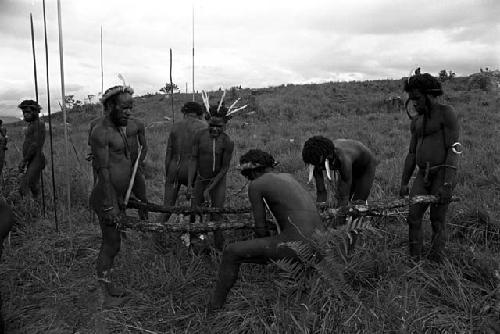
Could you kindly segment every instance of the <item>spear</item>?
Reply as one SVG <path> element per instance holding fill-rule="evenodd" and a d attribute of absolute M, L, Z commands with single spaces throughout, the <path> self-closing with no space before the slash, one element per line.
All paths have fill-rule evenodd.
<path fill-rule="evenodd" d="M 172 118 L 172 122 L 175 123 L 174 102 L 173 91 L 172 70 L 172 65 L 173 61 L 172 54 L 172 49 L 170 49 L 170 79 L 171 97 L 171 102 Z"/>
<path fill-rule="evenodd" d="M 100 55 L 101 73 L 101 98 L 104 93 L 103 88 L 103 51 L 102 32 L 102 26 L 101 24 L 100 37 Z M 101 116 L 103 116 L 103 109 L 101 109 Z"/>
<path fill-rule="evenodd" d="M 59 39 L 59 54 L 60 64 L 61 86 L 62 107 L 64 127 L 65 154 L 65 168 L 66 188 L 67 210 L 67 215 L 69 224 L 71 229 L 71 196 L 70 191 L 69 162 L 68 143 L 67 120 L 65 90 L 64 72 L 63 49 L 62 20 L 61 17 L 61 7 L 60 0 L 57 0 L 58 17 Z"/>
<path fill-rule="evenodd" d="M 34 35 L 34 31 L 32 13 L 30 13 L 31 38 L 32 50 L 33 57 L 34 75 L 35 92 L 36 98 L 36 102 L 38 103 L 39 101 L 38 86 L 37 76 L 36 57 L 35 52 Z M 45 193 L 44 188 L 43 169 L 40 174 L 41 189 L 42 195 L 42 200 L 43 216 L 45 219 L 46 215 L 46 208 Z"/>
<path fill-rule="evenodd" d="M 57 233 L 59 230 L 57 214 L 57 201 L 56 188 L 54 167 L 53 146 L 53 137 L 51 117 L 50 97 L 49 74 L 48 42 L 47 38 L 46 11 L 45 0 L 43 0 L 43 8 L 44 30 L 45 53 L 46 67 L 46 75 L 47 97 L 47 106 L 49 125 L 50 149 L 51 162 L 52 186 L 53 194 L 54 216 L 55 226 Z"/>

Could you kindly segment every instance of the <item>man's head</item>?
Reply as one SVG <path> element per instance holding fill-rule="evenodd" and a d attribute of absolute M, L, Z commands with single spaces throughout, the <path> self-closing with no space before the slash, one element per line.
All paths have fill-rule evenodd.
<path fill-rule="evenodd" d="M 222 104 L 218 109 L 218 104 L 210 106 L 208 122 L 209 126 L 209 131 L 211 138 L 215 138 L 219 136 L 224 132 L 225 128 L 230 117 L 227 116 L 228 109 Z"/>
<path fill-rule="evenodd" d="M 274 160 L 273 156 L 268 153 L 258 149 L 251 149 L 240 158 L 240 167 L 241 174 L 250 180 L 253 180 L 262 174 L 275 167 L 278 163 Z"/>
<path fill-rule="evenodd" d="M 186 102 L 181 109 L 181 112 L 185 115 L 191 115 L 199 117 L 204 114 L 202 113 L 204 112 L 202 107 L 199 103 L 195 102 Z"/>
<path fill-rule="evenodd" d="M 18 106 L 21 110 L 23 114 L 23 117 L 26 122 L 31 122 L 37 119 L 38 119 L 40 110 L 41 110 L 41 107 L 36 101 L 32 100 L 23 100 Z"/>
<path fill-rule="evenodd" d="M 130 116 L 133 105 L 133 100 L 132 96 L 134 92 L 132 88 L 127 86 L 115 86 L 107 90 L 101 99 L 102 105 L 103 103 L 105 113 L 109 115 L 110 120 L 117 126 L 123 127 L 127 125 L 128 119 Z"/>
<path fill-rule="evenodd" d="M 0 126 L 4 125 L 3 124 L 3 120 L 0 119 Z"/>
<path fill-rule="evenodd" d="M 311 182 L 313 177 L 314 169 L 318 168 L 321 170 L 326 169 L 328 178 L 330 179 L 330 169 L 334 166 L 329 164 L 335 161 L 335 152 L 334 154 L 335 147 L 332 141 L 326 137 L 320 136 L 313 136 L 306 141 L 303 148 L 302 153 L 302 157 L 307 166 L 309 171 L 308 182 Z"/>
<path fill-rule="evenodd" d="M 404 81 L 404 91 L 408 93 L 409 99 L 406 103 L 406 107 L 410 101 L 411 101 L 415 110 L 418 114 L 425 114 L 431 109 L 429 97 L 435 97 L 439 96 L 443 94 L 442 86 L 438 79 L 434 77 L 428 73 L 422 73 L 424 74 L 417 73 Z"/>

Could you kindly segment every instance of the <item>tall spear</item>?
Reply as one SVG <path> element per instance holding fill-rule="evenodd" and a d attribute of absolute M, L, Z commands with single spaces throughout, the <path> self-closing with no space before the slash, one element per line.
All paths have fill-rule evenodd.
<path fill-rule="evenodd" d="M 100 55 L 101 73 L 101 98 L 104 93 L 103 88 L 103 47 L 102 30 L 102 26 L 101 24 L 100 37 Z M 103 116 L 103 109 L 101 109 L 101 116 Z"/>
<path fill-rule="evenodd" d="M 34 34 L 34 29 L 33 22 L 32 13 L 30 13 L 30 18 L 31 36 L 32 52 L 33 56 L 34 76 L 35 92 L 36 100 L 37 104 L 39 102 L 38 85 L 37 76 L 36 57 L 35 53 Z M 42 200 L 43 216 L 45 219 L 46 215 L 46 208 L 45 193 L 44 188 L 43 169 L 40 174 L 41 189 L 42 195 Z"/>
<path fill-rule="evenodd" d="M 194 44 L 194 5 L 193 3 L 192 10 L 192 97 L 193 103 L 195 100 L 195 82 L 194 77 L 195 79 L 194 70 L 195 49 Z"/>
<path fill-rule="evenodd" d="M 172 118 L 172 122 L 175 123 L 174 102 L 173 91 L 172 70 L 172 64 L 173 60 L 172 55 L 172 49 L 170 49 L 170 79 L 171 97 L 171 102 Z"/>
<path fill-rule="evenodd" d="M 61 86 L 62 107 L 64 127 L 65 153 L 65 168 L 66 188 L 67 210 L 67 217 L 71 229 L 71 208 L 70 179 L 69 172 L 70 174 L 69 158 L 68 143 L 67 118 L 65 92 L 64 70 L 63 51 L 63 39 L 62 30 L 61 7 L 60 0 L 57 0 L 58 17 L 59 39 L 59 54 L 60 64 Z"/>
<path fill-rule="evenodd" d="M 44 30 L 45 51 L 46 69 L 46 75 L 47 97 L 47 106 L 49 125 L 50 148 L 51 162 L 52 185 L 53 195 L 54 214 L 55 226 L 57 233 L 59 230 L 57 215 L 57 201 L 56 188 L 54 167 L 53 146 L 53 138 L 51 116 L 50 98 L 49 75 L 49 71 L 48 48 L 47 34 L 46 17 L 46 11 L 45 0 L 43 0 L 43 8 Z"/>

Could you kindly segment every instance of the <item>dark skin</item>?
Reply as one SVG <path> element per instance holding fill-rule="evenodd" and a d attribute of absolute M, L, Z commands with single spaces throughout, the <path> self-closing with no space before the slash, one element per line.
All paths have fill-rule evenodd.
<path fill-rule="evenodd" d="M 201 130 L 196 134 L 193 142 L 191 158 L 189 166 L 188 181 L 188 194 L 193 194 L 191 201 L 192 207 L 198 207 L 202 205 L 211 203 L 211 207 L 222 208 L 225 200 L 226 182 L 227 171 L 228 172 L 234 149 L 234 143 L 224 131 L 225 121 L 221 118 L 212 117 L 209 124 L 209 128 Z M 214 239 L 216 248 L 222 249 L 223 245 L 223 236 L 221 231 L 214 231 Z M 217 221 L 222 219 L 222 216 L 213 214 L 210 219 Z M 193 192 L 191 185 L 195 179 L 194 188 Z"/>
<path fill-rule="evenodd" d="M 123 130 L 120 134 L 120 127 L 126 127 L 132 110 L 133 104 L 132 96 L 127 93 L 120 93 L 115 106 L 111 106 L 107 115 L 102 121 L 97 123 L 90 135 L 90 143 L 98 178 L 90 197 L 90 203 L 99 218 L 102 234 L 102 242 L 97 261 L 97 276 L 101 279 L 107 279 L 115 257 L 120 249 L 121 239 L 120 230 L 116 229 L 116 224 L 125 210 L 124 200 L 132 173 L 132 161 Z M 123 295 L 123 291 L 116 288 L 109 282 L 104 281 L 103 284 L 108 295 L 115 297 Z"/>
<path fill-rule="evenodd" d="M 350 200 L 354 201 L 359 200 L 366 201 L 369 195 L 374 179 L 376 166 L 378 165 L 378 161 L 370 150 L 364 145 L 358 141 L 347 139 L 338 139 L 333 141 L 335 149 L 325 158 L 329 160 L 331 170 L 339 172 L 336 186 L 337 192 L 335 195 L 339 206 L 346 206 Z M 313 174 L 315 179 L 317 195 L 317 202 L 326 202 L 327 198 L 327 192 L 324 181 L 323 170 L 325 170 L 324 164 L 319 166 L 315 166 Z"/>
<path fill-rule="evenodd" d="M 45 123 L 39 119 L 38 110 L 34 107 L 29 107 L 29 106 L 22 109 L 24 119 L 28 124 L 25 134 L 25 139 L 23 145 L 23 158 L 19 166 L 19 171 L 24 174 L 21 180 L 19 192 L 23 196 L 27 195 L 30 190 L 34 198 L 38 198 L 40 192 L 39 187 L 40 178 L 42 171 L 45 166 L 45 157 L 43 153 L 43 147 L 45 139 Z"/>
<path fill-rule="evenodd" d="M 289 173 L 274 173 L 269 167 L 260 172 L 254 171 L 247 177 L 251 180 L 248 190 L 248 194 L 255 222 L 255 231 L 257 239 L 238 242 L 228 245 L 224 250 L 215 291 L 210 304 L 211 309 L 221 308 L 225 302 L 229 291 L 237 280 L 239 270 L 241 263 L 251 263 L 266 264 L 273 260 L 288 258 L 297 259 L 297 253 L 285 246 L 280 246 L 280 243 L 291 241 L 308 241 L 315 230 L 322 227 L 322 223 L 314 202 L 309 193 Z M 269 236 L 269 232 L 266 226 L 266 206 L 266 202 L 277 221 L 280 233 L 275 236 Z"/>
<path fill-rule="evenodd" d="M 188 172 L 193 148 L 193 143 L 196 133 L 201 130 L 207 128 L 207 123 L 201 120 L 201 115 L 194 113 L 186 113 L 183 120 L 174 124 L 169 136 L 166 150 L 165 163 L 165 183 L 164 204 L 167 206 L 175 206 L 179 190 L 181 185 L 188 187 L 188 184 L 193 187 L 193 183 L 188 183 Z M 162 220 L 167 221 L 170 215 L 165 213 Z M 193 176 L 193 182 L 196 176 Z"/>
<path fill-rule="evenodd" d="M 7 130 L 3 126 L 1 122 L 0 125 L 0 175 L 2 174 L 5 158 L 5 152 L 7 149 L 6 144 L 7 146 Z"/>
<path fill-rule="evenodd" d="M 134 118 L 129 118 L 127 123 L 126 130 L 127 140 L 130 156 L 132 163 L 135 163 L 137 158 L 139 145 L 142 145 L 141 155 L 139 161 L 139 167 L 136 173 L 132 194 L 140 200 L 147 203 L 146 187 L 143 169 L 144 162 L 148 149 L 145 133 L 145 128 L 144 124 L 141 120 Z M 101 117 L 90 121 L 89 138 L 89 146 L 90 144 L 90 134 L 95 126 L 100 122 L 101 122 L 107 117 Z M 139 210 L 139 217 L 142 219 L 147 219 L 148 215 L 147 211 Z M 95 160 L 92 160 L 93 167 L 94 181 L 96 181 L 98 177 L 95 165 Z"/>
<path fill-rule="evenodd" d="M 3 248 L 3 241 L 7 238 L 10 231 L 15 221 L 13 212 L 11 208 L 2 200 L 0 200 L 0 260 L 1 260 Z M 0 297 L 0 333 L 3 333 L 4 325 L 1 312 L 2 305 L 1 296 Z"/>
<path fill-rule="evenodd" d="M 418 115 L 411 123 L 411 137 L 409 151 L 406 157 L 401 181 L 400 196 L 410 196 L 431 194 L 439 196 L 440 203 L 430 205 L 430 218 L 433 230 L 432 245 L 430 258 L 438 261 L 442 260 L 446 237 L 446 214 L 456 179 L 457 154 L 452 151 L 451 145 L 459 140 L 459 127 L 456 115 L 450 106 L 438 103 L 436 98 L 422 93 L 416 89 L 409 93 L 409 97 Z M 422 218 L 429 205 L 425 204 L 416 204 L 411 206 L 408 214 L 410 255 L 420 258 L 422 251 L 423 241 Z M 410 191 L 408 183 L 417 165 L 420 168 Z"/>

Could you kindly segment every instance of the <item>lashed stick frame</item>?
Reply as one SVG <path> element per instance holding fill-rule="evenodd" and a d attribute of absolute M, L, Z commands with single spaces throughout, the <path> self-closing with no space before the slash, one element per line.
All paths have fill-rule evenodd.
<path fill-rule="evenodd" d="M 143 220 L 129 216 L 125 216 L 120 220 L 119 227 L 123 229 L 131 229 L 144 232 L 155 232 L 159 233 L 168 232 L 184 232 L 201 233 L 219 230 L 252 229 L 254 225 L 250 207 L 230 208 L 208 208 L 202 207 L 198 208 L 184 207 L 167 207 L 149 203 L 144 203 L 132 200 L 128 204 L 127 208 L 140 209 L 145 209 L 151 212 L 176 214 L 178 217 L 172 217 L 169 222 L 154 222 Z M 327 224 L 331 223 L 336 217 L 349 216 L 355 217 L 372 216 L 376 216 L 381 217 L 394 215 L 394 210 L 414 204 L 423 203 L 431 204 L 439 202 L 438 196 L 430 195 L 421 195 L 410 198 L 398 199 L 387 202 L 374 202 L 366 204 L 352 204 L 337 209 L 331 208 L 324 204 L 318 205 L 318 210 L 323 221 Z M 225 214 L 223 221 L 211 221 L 203 216 L 214 213 Z M 268 226 L 270 230 L 275 229 L 275 224 L 269 221 Z M 454 196 L 450 202 L 457 202 L 461 200 Z M 190 221 L 193 214 L 196 218 L 193 223 Z"/>

